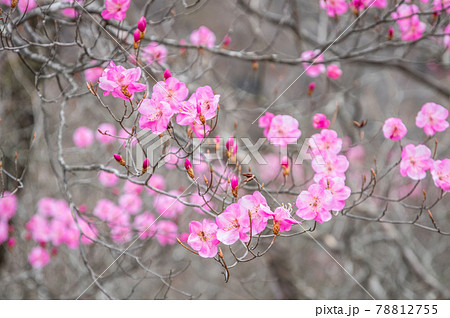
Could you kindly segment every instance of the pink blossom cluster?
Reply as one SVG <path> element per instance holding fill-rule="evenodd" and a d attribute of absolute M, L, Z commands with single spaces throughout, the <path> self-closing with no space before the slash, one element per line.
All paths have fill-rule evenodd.
<path fill-rule="evenodd" d="M 216 37 L 214 33 L 208 28 L 205 26 L 200 26 L 199 28 L 191 32 L 190 39 L 191 43 L 195 45 L 204 46 L 208 48 L 213 48 L 215 45 Z M 229 40 L 225 39 L 223 39 L 227 41 Z"/>
<path fill-rule="evenodd" d="M 9 225 L 9 221 L 13 218 L 16 213 L 17 209 L 17 197 L 13 194 L 7 191 L 5 191 L 0 198 L 0 244 L 7 241 L 10 246 L 14 244 L 14 239 L 12 236 L 10 239 L 10 234 L 13 229 L 12 225 Z"/>
<path fill-rule="evenodd" d="M 401 32 L 401 36 L 402 40 L 407 41 L 412 41 L 417 40 L 421 38 L 426 29 L 426 24 L 419 19 L 419 9 L 417 5 L 411 4 L 412 5 L 405 4 L 401 4 L 396 11 L 392 13 L 392 18 L 396 20 L 399 28 Z"/>
<path fill-rule="evenodd" d="M 302 223 L 291 217 L 291 210 L 285 207 L 280 207 L 272 211 L 268 205 L 266 200 L 260 192 L 256 191 L 251 195 L 243 196 L 237 203 L 233 203 L 226 207 L 224 211 L 216 217 L 215 222 L 205 219 L 201 222 L 196 221 L 192 221 L 189 226 L 189 230 L 190 234 L 187 241 L 190 246 L 202 257 L 208 258 L 216 256 L 218 250 L 217 246 L 220 242 L 226 245 L 231 245 L 240 240 L 243 242 L 248 242 L 251 236 L 261 233 L 267 226 L 269 220 L 273 220 L 274 235 L 277 235 L 282 232 L 291 230 L 293 225 Z"/>
<path fill-rule="evenodd" d="M 51 248 L 53 254 L 59 246 L 66 245 L 69 249 L 74 249 L 78 248 L 79 244 L 92 244 L 92 239 L 96 239 L 98 231 L 89 218 L 83 218 L 76 216 L 76 222 L 70 208 L 64 200 L 58 200 L 46 197 L 39 200 L 37 212 L 26 224 L 26 237 L 41 245 L 34 248 L 29 255 L 29 260 L 32 266 L 36 268 L 40 268 L 46 265 L 50 260 L 50 254 L 47 248 Z"/>
<path fill-rule="evenodd" d="M 346 0 L 320 0 L 320 4 L 321 8 L 327 11 L 328 16 L 333 17 L 337 17 L 335 16 L 341 15 L 347 12 L 348 8 L 348 6 Z"/>
<path fill-rule="evenodd" d="M 340 78 L 342 74 L 342 71 L 339 66 L 335 64 L 331 64 L 326 67 L 322 62 L 324 61 L 324 57 L 320 50 L 311 50 L 302 52 L 301 59 L 309 62 L 303 62 L 302 65 L 307 75 L 313 78 L 317 77 L 321 74 L 326 72 L 328 77 L 333 80 L 336 80 Z M 314 87 L 310 86 L 310 90 L 314 91 Z M 315 83 L 310 83 L 315 86 Z"/>
<path fill-rule="evenodd" d="M 186 101 L 189 92 L 185 84 L 174 77 L 170 76 L 164 81 L 159 82 L 154 85 L 151 98 L 143 100 L 139 109 L 141 116 L 139 123 L 140 129 L 150 130 L 156 134 L 161 134 L 166 130 L 173 116 L 176 115 L 176 122 L 182 126 L 189 126 L 198 138 L 202 138 L 210 132 L 211 128 L 205 121 L 216 118 L 220 95 L 214 94 L 210 86 L 199 87 Z"/>
<path fill-rule="evenodd" d="M 264 128 L 264 134 L 268 141 L 273 144 L 281 147 L 285 147 L 289 144 L 296 143 L 301 134 L 298 121 L 290 115 L 275 115 L 267 111 L 263 116 L 260 117 L 258 123 L 260 128 Z"/>

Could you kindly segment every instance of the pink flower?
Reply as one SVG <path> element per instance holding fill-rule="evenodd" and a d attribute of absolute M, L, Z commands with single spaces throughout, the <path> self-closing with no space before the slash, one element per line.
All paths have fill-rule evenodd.
<path fill-rule="evenodd" d="M 433 163 L 431 156 L 431 152 L 429 148 L 425 145 L 421 145 L 415 146 L 409 143 L 403 150 L 401 155 L 400 172 L 403 177 L 407 176 L 414 180 L 420 180 L 426 178 L 426 171 L 432 167 Z"/>
<path fill-rule="evenodd" d="M 150 42 L 146 47 L 142 49 L 142 55 L 141 55 L 144 62 L 148 64 L 153 64 L 155 61 L 159 64 L 163 64 L 166 62 L 167 54 L 168 52 L 166 47 L 156 42 Z"/>
<path fill-rule="evenodd" d="M 137 184 L 129 180 L 127 180 L 124 185 L 123 189 L 124 193 L 129 194 L 139 195 L 142 191 L 143 190 L 143 186 L 139 184 Z"/>
<path fill-rule="evenodd" d="M 316 129 L 325 129 L 329 127 L 330 123 L 330 122 L 326 117 L 326 115 L 319 113 L 318 113 L 313 116 L 313 128 Z"/>
<path fill-rule="evenodd" d="M 132 233 L 131 228 L 128 223 L 122 224 L 124 223 L 113 226 L 111 229 L 110 235 L 112 240 L 117 243 L 121 244 L 126 243 L 131 241 L 132 237 Z"/>
<path fill-rule="evenodd" d="M 441 105 L 429 102 L 423 105 L 422 109 L 419 112 L 416 117 L 416 126 L 424 129 L 425 134 L 429 136 L 433 136 L 437 132 L 443 132 L 449 127 L 449 123 L 447 122 L 448 114 L 448 110 Z"/>
<path fill-rule="evenodd" d="M 218 106 L 220 95 L 214 95 L 214 94 L 210 86 L 205 86 L 203 87 L 199 87 L 194 94 L 192 94 L 188 101 L 185 102 L 180 105 L 179 113 L 177 117 L 177 123 L 181 125 L 189 125 L 195 122 L 201 126 L 205 121 L 213 118 L 217 115 L 216 113 Z"/>
<path fill-rule="evenodd" d="M 332 217 L 330 210 L 332 206 L 332 195 L 330 191 L 318 184 L 312 184 L 308 189 L 308 191 L 302 191 L 297 198 L 296 202 L 297 210 L 296 214 L 303 219 L 308 220 L 314 220 L 320 223 L 322 223 L 330 220 Z"/>
<path fill-rule="evenodd" d="M 325 156 L 328 154 L 332 154 L 337 155 L 341 151 L 342 147 L 342 139 L 337 137 L 339 136 L 335 130 L 324 129 L 319 133 L 311 136 L 312 140 L 309 142 L 311 147 L 313 155 L 320 155 Z"/>
<path fill-rule="evenodd" d="M 0 221 L 7 221 L 12 218 L 15 214 L 17 210 L 17 197 L 13 194 L 7 191 L 3 192 L 3 197 L 0 197 Z"/>
<path fill-rule="evenodd" d="M 96 239 L 97 237 L 98 231 L 96 227 L 94 225 L 87 222 L 80 218 L 78 218 L 78 222 L 80 226 L 82 234 L 81 239 L 81 243 L 87 245 L 89 245 L 93 243 L 91 239 Z"/>
<path fill-rule="evenodd" d="M 223 213 L 216 217 L 216 224 L 218 225 L 217 238 L 218 240 L 227 245 L 230 245 L 234 243 L 239 239 L 246 243 L 249 239 L 248 233 L 250 230 L 250 219 L 246 210 L 237 203 L 233 203 L 226 208 Z"/>
<path fill-rule="evenodd" d="M 86 148 L 93 144 L 94 140 L 94 136 L 93 131 L 88 128 L 83 126 L 76 129 L 73 135 L 73 141 L 76 146 L 80 148 Z"/>
<path fill-rule="evenodd" d="M 153 91 L 152 98 L 158 100 L 162 100 L 169 103 L 174 113 L 178 113 L 182 102 L 187 98 L 189 92 L 185 84 L 176 78 L 171 76 L 164 81 L 157 82 L 153 87 Z"/>
<path fill-rule="evenodd" d="M 109 144 L 114 143 L 116 139 L 115 137 L 117 133 L 114 125 L 108 123 L 104 123 L 98 126 L 96 137 L 99 142 L 103 144 Z M 98 132 L 101 131 L 102 133 Z"/>
<path fill-rule="evenodd" d="M 97 202 L 97 203 L 93 211 L 93 215 L 97 217 L 102 220 L 111 220 L 111 216 L 117 214 L 118 207 L 111 201 L 106 199 L 102 199 Z"/>
<path fill-rule="evenodd" d="M 450 192 L 450 159 L 443 159 L 442 161 L 440 160 L 434 161 L 433 166 L 432 166 L 430 171 L 434 182 L 436 186 L 447 192 Z"/>
<path fill-rule="evenodd" d="M 0 219 L 0 244 L 1 244 L 7 241 L 9 236 L 8 225 L 7 221 L 2 219 Z"/>
<path fill-rule="evenodd" d="M 110 92 L 115 97 L 119 97 L 126 101 L 134 99 L 134 93 L 144 91 L 147 85 L 136 82 L 141 78 L 141 69 L 139 68 L 126 69 L 120 65 L 116 66 L 112 60 L 108 67 L 104 70 L 102 75 L 99 80 L 99 87 L 104 90 L 104 96 L 108 96 Z"/>
<path fill-rule="evenodd" d="M 120 207 L 129 213 L 134 215 L 140 212 L 142 205 L 142 201 L 140 197 L 135 194 L 125 194 L 121 196 L 120 196 L 118 201 Z"/>
<path fill-rule="evenodd" d="M 251 195 L 247 195 L 241 198 L 238 202 L 239 205 L 247 211 L 247 216 L 250 212 L 251 216 L 252 228 L 252 235 L 255 235 L 261 232 L 266 228 L 268 219 L 265 215 L 270 212 L 270 208 L 267 205 L 266 199 L 262 196 L 260 192 L 256 191 Z M 266 213 L 259 212 L 263 209 Z"/>
<path fill-rule="evenodd" d="M 327 74 L 329 78 L 334 80 L 340 78 L 342 74 L 342 70 L 340 69 L 338 65 L 332 64 L 330 64 L 327 68 Z"/>
<path fill-rule="evenodd" d="M 407 129 L 400 118 L 390 118 L 385 121 L 383 128 L 383 132 L 384 136 L 386 139 L 390 139 L 395 141 L 400 140 L 405 137 L 407 133 Z"/>
<path fill-rule="evenodd" d="M 211 127 L 209 125 L 205 124 L 206 125 L 199 124 L 195 121 L 191 124 L 190 128 L 194 133 L 196 137 L 200 140 L 208 136 L 211 131 Z"/>
<path fill-rule="evenodd" d="M 274 226 L 278 223 L 280 227 L 279 230 L 280 234 L 282 232 L 291 230 L 292 226 L 293 225 L 297 224 L 301 224 L 301 222 L 291 218 L 291 211 L 292 209 L 282 206 L 277 208 L 273 212 L 269 210 L 264 209 L 259 212 L 263 216 L 270 217 L 274 219 Z"/>
<path fill-rule="evenodd" d="M 163 176 L 157 174 L 153 174 L 149 181 L 148 180 L 148 185 L 152 187 L 160 190 L 164 190 L 165 184 L 165 180 Z M 148 194 L 151 195 L 155 194 L 156 192 L 148 187 L 145 188 Z"/>
<path fill-rule="evenodd" d="M 105 0 L 105 10 L 101 13 L 103 18 L 106 20 L 113 19 L 118 20 L 116 21 L 121 21 L 125 19 L 127 10 L 128 10 L 131 0 Z"/>
<path fill-rule="evenodd" d="M 20 11 L 20 12 L 25 13 L 30 11 L 37 7 L 37 5 L 36 0 L 20 0 L 17 6 Z M 1 2 L 5 3 L 3 4 L 11 5 L 12 0 L 2 0 Z"/>
<path fill-rule="evenodd" d="M 192 221 L 189 225 L 189 230 L 190 234 L 188 238 L 188 243 L 193 249 L 199 253 L 199 256 L 206 258 L 210 258 L 215 257 L 218 251 L 217 244 L 219 244 L 219 240 L 217 238 L 217 232 L 218 226 L 212 221 L 205 219 L 201 223 L 197 221 Z"/>
<path fill-rule="evenodd" d="M 119 179 L 114 173 L 110 173 L 106 171 L 100 171 L 98 177 L 99 180 L 102 185 L 106 187 L 113 187 L 118 184 Z"/>
<path fill-rule="evenodd" d="M 450 13 L 450 0 L 434 0 L 433 3 L 433 10 L 438 11 L 438 14 L 442 13 L 441 12 L 439 12 L 444 10 L 448 13 Z"/>
<path fill-rule="evenodd" d="M 175 190 L 171 190 L 173 191 L 169 191 L 170 194 L 177 197 L 173 197 L 161 194 L 154 200 L 154 206 L 158 214 L 166 218 L 173 219 L 184 212 L 185 206 L 184 204 L 180 202 L 177 198 L 180 194 L 180 192 Z"/>
<path fill-rule="evenodd" d="M 139 237 L 142 241 L 143 240 L 154 235 L 156 230 L 155 219 L 155 218 L 150 212 L 146 211 L 141 214 L 135 217 L 133 225 L 134 227 L 138 232 Z"/>
<path fill-rule="evenodd" d="M 335 211 L 339 211 L 343 209 L 345 205 L 345 200 L 348 199 L 351 193 L 351 189 L 345 185 L 344 179 L 336 177 L 332 178 L 324 177 L 319 181 L 319 185 L 320 185 L 325 189 L 330 191 L 332 195 L 332 199 L 330 209 Z"/>
<path fill-rule="evenodd" d="M 34 268 L 41 268 L 48 264 L 50 261 L 50 256 L 48 252 L 48 251 L 43 248 L 38 246 L 39 247 L 34 247 L 31 251 L 28 257 L 29 262 L 32 266 Z"/>
<path fill-rule="evenodd" d="M 325 65 L 321 64 L 320 64 L 323 60 L 324 59 L 323 55 L 320 50 L 315 50 L 313 52 L 312 50 L 308 51 L 302 52 L 301 59 L 307 62 L 302 63 L 303 66 L 307 75 L 313 78 L 318 77 L 320 74 L 325 73 L 326 69 Z"/>
<path fill-rule="evenodd" d="M 371 7 L 386 8 L 387 6 L 387 0 L 353 0 L 352 4 L 350 5 L 352 6 L 359 10 L 363 10 L 366 8 Z"/>
<path fill-rule="evenodd" d="M 215 34 L 209 29 L 208 28 L 204 26 L 200 26 L 200 28 L 193 31 L 192 32 L 190 36 L 190 40 L 192 44 L 196 45 L 200 45 L 204 46 L 208 48 L 213 48 L 215 44 L 216 38 Z"/>
<path fill-rule="evenodd" d="M 397 11 L 392 13 L 392 18 L 396 20 L 401 32 L 402 40 L 407 41 L 413 41 L 421 38 L 423 33 L 426 29 L 426 24 L 420 21 L 419 16 L 414 14 L 419 13 L 419 8 L 415 5 L 401 4 L 397 9 Z"/>
<path fill-rule="evenodd" d="M 63 9 L 61 12 L 65 15 L 71 18 L 75 18 L 78 17 L 78 12 L 76 9 L 72 8 L 66 8 L 68 9 Z M 83 4 L 83 0 L 77 0 L 77 3 L 74 4 L 74 7 L 76 7 L 80 8 L 80 4 L 81 6 Z M 63 0 L 63 2 L 67 2 L 74 3 L 74 0 Z M 22 2 L 21 0 L 20 2 Z"/>
<path fill-rule="evenodd" d="M 345 173 L 349 167 L 349 163 L 347 159 L 344 155 L 329 154 L 321 157 L 322 160 L 312 160 L 312 167 L 315 172 L 314 179 L 315 182 L 319 182 L 321 178 L 327 177 L 331 178 L 334 177 L 338 177 L 344 179 L 346 178 Z"/>
<path fill-rule="evenodd" d="M 296 143 L 298 139 L 301 135 L 301 131 L 298 129 L 299 125 L 298 121 L 294 118 L 288 115 L 277 115 L 272 119 L 269 131 L 267 135 L 267 139 L 273 144 L 281 147 L 285 147 L 291 143 Z"/>
<path fill-rule="evenodd" d="M 144 99 L 141 104 L 139 111 L 142 115 L 139 121 L 139 126 L 141 129 L 150 130 L 155 134 L 160 134 L 167 130 L 168 125 L 174 113 L 169 103 L 161 100 L 149 99 Z"/>
<path fill-rule="evenodd" d="M 33 240 L 39 243 L 46 242 L 50 241 L 51 237 L 50 236 L 50 225 L 46 218 L 40 215 L 33 215 L 27 223 L 26 225 L 26 229 L 31 232 L 31 236 Z"/>
<path fill-rule="evenodd" d="M 272 120 L 275 116 L 273 113 L 267 112 L 264 115 L 259 118 L 258 123 L 259 127 L 264 128 L 264 136 L 266 136 L 266 138 L 269 131 Z"/>
<path fill-rule="evenodd" d="M 84 72 L 85 78 L 87 82 L 91 82 L 95 84 L 99 79 L 102 75 L 104 70 L 102 67 L 91 67 L 93 68 L 86 69 Z"/>
<path fill-rule="evenodd" d="M 163 246 L 168 245 L 172 245 L 176 243 L 176 240 L 178 228 L 176 224 L 170 221 L 166 221 L 164 220 L 157 223 L 155 236 L 159 243 Z"/>
<path fill-rule="evenodd" d="M 450 49 L 450 23 L 445 29 L 444 44 L 448 47 L 446 48 Z"/>
<path fill-rule="evenodd" d="M 347 10 L 348 8 L 347 4 L 345 0 L 320 0 L 320 5 L 322 9 L 326 9 L 327 11 L 328 16 L 333 17 L 344 14 Z"/>

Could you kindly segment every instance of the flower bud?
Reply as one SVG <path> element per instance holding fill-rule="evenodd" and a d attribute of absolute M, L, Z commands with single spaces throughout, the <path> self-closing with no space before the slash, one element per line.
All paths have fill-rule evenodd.
<path fill-rule="evenodd" d="M 237 153 L 237 143 L 235 142 L 233 137 L 230 137 L 226 143 L 227 157 L 228 158 L 235 156 Z"/>
<path fill-rule="evenodd" d="M 289 158 L 286 156 L 284 156 L 281 161 L 281 165 L 283 170 L 283 176 L 285 176 L 285 177 L 289 175 L 290 171 L 289 164 Z"/>
<path fill-rule="evenodd" d="M 185 168 L 190 178 L 194 179 L 195 176 L 194 173 L 190 160 L 187 158 L 186 157 L 185 164 L 184 163 L 185 167 Z"/>
<path fill-rule="evenodd" d="M 18 0 L 12 0 L 11 3 L 11 8 L 13 9 L 17 6 L 18 2 Z"/>
<path fill-rule="evenodd" d="M 313 93 L 315 89 L 316 85 L 316 83 L 315 82 L 311 82 L 308 87 L 308 96 L 312 96 Z"/>
<path fill-rule="evenodd" d="M 142 32 L 145 32 L 147 24 L 146 20 L 144 16 L 142 16 L 139 20 L 137 24 L 138 30 Z"/>
<path fill-rule="evenodd" d="M 14 237 L 12 237 L 8 239 L 7 245 L 9 248 L 13 248 L 16 244 L 16 241 Z"/>
<path fill-rule="evenodd" d="M 224 48 L 224 49 L 228 47 L 230 45 L 231 41 L 231 37 L 227 34 L 226 34 L 223 39 L 223 43 L 222 48 Z"/>
<path fill-rule="evenodd" d="M 120 165 L 125 166 L 126 164 L 124 160 L 121 155 L 117 154 L 114 154 L 114 158 Z"/>
<path fill-rule="evenodd" d="M 217 152 L 220 148 L 220 136 L 216 136 L 215 141 L 215 149 Z"/>
<path fill-rule="evenodd" d="M 276 236 L 278 236 L 280 232 L 280 228 L 281 222 L 278 220 L 274 220 L 273 227 L 273 234 Z"/>
<path fill-rule="evenodd" d="M 231 184 L 232 192 L 233 195 L 236 199 L 237 197 L 239 186 L 238 187 L 239 182 L 237 177 L 235 176 L 233 176 L 230 183 Z"/>
<path fill-rule="evenodd" d="M 167 68 L 164 72 L 164 76 L 165 80 L 166 80 L 172 76 L 170 70 L 168 69 Z"/>
<path fill-rule="evenodd" d="M 150 164 L 150 162 L 148 158 L 147 158 L 143 161 L 142 170 L 142 174 L 146 173 Z"/>
<path fill-rule="evenodd" d="M 390 42 L 393 38 L 394 34 L 394 30 L 391 26 L 388 31 L 388 39 Z"/>
<path fill-rule="evenodd" d="M 140 41 L 140 32 L 137 28 L 134 33 L 134 43 L 139 43 Z"/>

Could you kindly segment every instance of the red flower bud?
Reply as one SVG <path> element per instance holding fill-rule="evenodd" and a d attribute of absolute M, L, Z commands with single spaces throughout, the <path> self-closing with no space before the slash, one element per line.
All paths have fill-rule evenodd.
<path fill-rule="evenodd" d="M 140 32 L 137 28 L 134 33 L 134 42 L 137 43 L 140 41 Z"/>
<path fill-rule="evenodd" d="M 142 16 L 139 20 L 137 24 L 138 30 L 142 32 L 145 32 L 147 24 L 146 20 L 144 16 Z"/>
<path fill-rule="evenodd" d="M 316 85 L 316 83 L 315 82 L 311 82 L 308 87 L 308 96 L 312 96 L 313 93 L 315 89 Z"/>
<path fill-rule="evenodd" d="M 194 173 L 190 160 L 187 158 L 186 157 L 185 164 L 184 163 L 185 167 L 185 168 L 187 172 L 190 177 L 190 178 L 194 179 L 195 176 Z"/>
<path fill-rule="evenodd" d="M 143 162 L 142 168 L 142 172 L 143 174 L 147 172 L 149 165 L 150 167 L 150 162 L 148 158 L 146 158 Z"/>
<path fill-rule="evenodd" d="M 166 80 L 172 76 L 170 70 L 168 69 L 167 68 L 164 72 L 164 76 L 165 80 Z"/>
<path fill-rule="evenodd" d="M 235 176 L 233 176 L 230 183 L 231 184 L 232 192 L 232 193 L 235 198 L 237 198 L 238 191 L 239 185 L 238 187 L 239 182 L 237 177 Z"/>
<path fill-rule="evenodd" d="M 114 158 L 120 165 L 125 166 L 126 164 L 121 155 L 117 154 L 114 154 Z"/>

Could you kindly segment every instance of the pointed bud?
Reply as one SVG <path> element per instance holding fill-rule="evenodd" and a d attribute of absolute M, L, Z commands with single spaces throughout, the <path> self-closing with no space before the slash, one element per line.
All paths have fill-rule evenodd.
<path fill-rule="evenodd" d="M 166 80 L 172 76 L 170 70 L 168 69 L 167 68 L 164 72 L 164 76 L 165 80 Z"/>
<path fill-rule="evenodd" d="M 259 63 L 257 61 L 253 61 L 252 63 L 252 67 L 254 71 L 258 70 L 259 67 Z"/>
<path fill-rule="evenodd" d="M 142 170 L 142 174 L 146 173 L 150 164 L 150 162 L 148 158 L 147 158 L 143 161 Z"/>
<path fill-rule="evenodd" d="M 390 27 L 388 31 L 388 39 L 389 41 L 393 39 L 394 34 L 394 30 L 393 27 Z"/>
<path fill-rule="evenodd" d="M 311 82 L 308 87 L 308 96 L 312 96 L 313 93 L 315 89 L 316 85 L 316 83 L 315 82 Z"/>
<path fill-rule="evenodd" d="M 114 158 L 120 165 L 125 166 L 126 164 L 124 160 L 121 155 L 117 154 L 114 154 Z"/>
<path fill-rule="evenodd" d="M 187 158 L 186 157 L 185 164 L 184 163 L 185 167 L 185 168 L 190 178 L 194 179 L 195 176 L 194 173 L 190 160 Z"/>
<path fill-rule="evenodd" d="M 138 30 L 142 32 L 145 32 L 147 24 L 146 20 L 144 16 L 142 16 L 139 20 L 137 24 Z"/>
<path fill-rule="evenodd" d="M 235 176 L 233 176 L 230 183 L 231 184 L 232 192 L 233 196 L 236 198 L 237 198 L 238 190 L 239 187 L 238 186 L 239 182 L 237 177 Z"/>
<path fill-rule="evenodd" d="M 281 222 L 278 220 L 274 220 L 273 227 L 273 233 L 276 237 L 277 236 L 280 234 L 280 228 Z"/>
<path fill-rule="evenodd" d="M 233 137 L 230 137 L 226 143 L 227 156 L 228 158 L 232 157 L 237 154 L 237 143 L 235 142 Z"/>
<path fill-rule="evenodd" d="M 137 43 L 140 41 L 140 32 L 137 28 L 134 33 L 134 42 Z"/>

